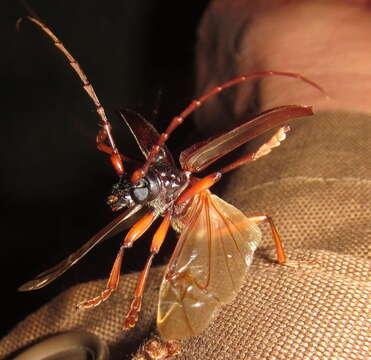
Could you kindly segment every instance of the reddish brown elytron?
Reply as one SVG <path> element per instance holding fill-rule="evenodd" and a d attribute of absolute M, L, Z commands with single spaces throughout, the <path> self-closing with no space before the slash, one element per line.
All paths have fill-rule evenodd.
<path fill-rule="evenodd" d="M 162 337 L 168 339 L 179 339 L 199 334 L 207 327 L 219 306 L 233 300 L 242 284 L 254 252 L 262 237 L 258 225 L 264 221 L 270 225 L 277 252 L 278 263 L 292 266 L 303 265 L 287 259 L 277 230 L 271 218 L 265 215 L 247 217 L 242 212 L 208 191 L 226 173 L 237 167 L 259 159 L 281 144 L 290 128 L 283 124 L 292 119 L 312 115 L 311 107 L 288 105 L 271 109 L 219 136 L 192 146 L 182 152 L 179 159 L 181 168 L 176 167 L 174 160 L 165 143 L 169 136 L 184 119 L 210 97 L 229 87 L 250 79 L 274 75 L 296 78 L 322 91 L 318 85 L 298 74 L 274 71 L 269 71 L 240 76 L 214 88 L 193 102 L 178 116 L 174 117 L 169 126 L 161 136 L 151 124 L 134 112 L 119 112 L 122 118 L 134 136 L 146 161 L 142 165 L 119 153 L 111 133 L 111 126 L 92 87 L 80 66 L 51 30 L 39 20 L 29 17 L 28 19 L 40 27 L 66 56 L 70 64 L 83 82 L 84 88 L 92 99 L 102 122 L 102 127 L 97 136 L 97 148 L 110 155 L 111 161 L 119 179 L 107 201 L 113 211 L 125 210 L 77 251 L 61 262 L 20 287 L 21 291 L 35 290 L 49 284 L 77 262 L 100 242 L 128 228 L 115 260 L 105 289 L 95 298 L 81 302 L 77 307 L 88 308 L 96 306 L 107 299 L 118 286 L 124 252 L 134 244 L 158 218 L 162 219 L 152 241 L 146 264 L 139 277 L 132 304 L 124 321 L 124 328 L 134 327 L 138 319 L 144 288 L 154 256 L 159 252 L 170 226 L 179 234 L 178 243 L 165 272 L 159 295 L 157 324 Z M 243 144 L 267 131 L 280 126 L 270 139 L 255 151 L 202 178 L 197 178 L 194 174 L 206 168 L 220 158 Z"/>

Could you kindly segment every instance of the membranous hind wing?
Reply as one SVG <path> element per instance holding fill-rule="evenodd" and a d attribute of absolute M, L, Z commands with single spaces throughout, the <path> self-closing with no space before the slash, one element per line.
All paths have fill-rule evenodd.
<path fill-rule="evenodd" d="M 32 280 L 28 281 L 17 290 L 22 291 L 28 291 L 40 289 L 56 279 L 74 265 L 81 259 L 91 250 L 97 245 L 103 241 L 112 237 L 131 226 L 137 219 L 147 211 L 138 205 L 123 212 L 110 223 L 87 241 L 83 246 L 56 265 L 49 269 L 41 273 Z"/>
<path fill-rule="evenodd" d="M 160 289 L 157 323 L 161 336 L 166 339 L 179 339 L 197 335 L 207 328 L 219 307 L 223 304 L 231 302 L 235 297 L 243 283 L 247 270 L 252 261 L 253 254 L 261 239 L 260 229 L 253 223 L 239 210 L 208 191 L 204 191 L 194 197 L 188 210 L 187 221 L 181 234 L 176 248 L 169 264 Z"/>

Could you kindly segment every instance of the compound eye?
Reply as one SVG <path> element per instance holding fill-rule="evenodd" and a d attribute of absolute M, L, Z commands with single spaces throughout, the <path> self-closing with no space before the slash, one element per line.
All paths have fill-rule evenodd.
<path fill-rule="evenodd" d="M 145 202 L 148 198 L 149 194 L 149 189 L 146 184 L 145 181 L 141 180 L 133 189 L 132 187 L 131 193 L 132 197 L 136 203 L 141 203 Z"/>

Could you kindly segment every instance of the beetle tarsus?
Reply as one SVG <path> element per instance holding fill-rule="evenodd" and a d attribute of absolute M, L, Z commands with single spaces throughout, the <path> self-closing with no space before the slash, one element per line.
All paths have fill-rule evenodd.
<path fill-rule="evenodd" d="M 318 267 L 321 265 L 317 262 L 313 261 L 306 261 L 292 260 L 288 259 L 283 263 L 280 264 L 282 265 L 294 268 L 303 269 L 309 269 L 314 267 Z"/>
<path fill-rule="evenodd" d="M 139 313 L 141 309 L 141 305 L 142 297 L 139 297 L 135 296 L 131 304 L 131 307 L 128 313 L 125 318 L 124 323 L 124 329 L 129 329 L 135 326 L 137 322 L 139 317 Z"/>
<path fill-rule="evenodd" d="M 102 303 L 108 299 L 114 290 L 115 289 L 105 289 L 100 295 L 92 299 L 80 302 L 76 307 L 78 309 L 87 309 L 92 308 L 98 306 Z"/>

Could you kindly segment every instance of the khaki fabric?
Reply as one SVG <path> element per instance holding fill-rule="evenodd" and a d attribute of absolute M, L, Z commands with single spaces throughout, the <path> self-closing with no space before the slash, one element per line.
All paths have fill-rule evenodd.
<path fill-rule="evenodd" d="M 230 304 L 223 306 L 207 331 L 199 336 L 182 342 L 181 354 L 176 359 L 241 359 L 258 360 L 262 359 L 329 360 L 370 359 L 370 322 L 367 315 L 370 302 L 370 258 L 371 150 L 369 140 L 371 132 L 371 118 L 366 115 L 323 113 L 314 117 L 293 121 L 291 136 L 268 156 L 231 173 L 224 181 L 221 196 L 244 211 L 247 215 L 268 214 L 272 217 L 278 228 L 290 259 L 317 261 L 320 266 L 310 269 L 295 269 L 275 264 L 275 253 L 268 227 L 263 225 L 264 233 L 263 244 L 257 252 L 246 281 L 236 299 Z M 96 334 L 109 344 L 112 359 L 127 359 L 149 336 L 155 325 L 157 296 L 163 269 L 157 268 L 152 270 L 146 291 L 140 320 L 136 328 L 128 332 L 121 331 L 123 319 L 129 307 L 136 281 L 136 273 L 123 277 L 118 291 L 106 302 L 97 308 L 86 311 L 75 311 L 76 304 L 99 293 L 105 285 L 105 280 L 94 281 L 74 287 L 63 293 L 19 324 L 0 342 L 0 359 L 4 359 L 30 344 L 52 334 L 73 329 L 86 330 Z"/>
<path fill-rule="evenodd" d="M 181 342 L 181 354 L 175 359 L 200 360 L 288 360 L 365 360 L 370 358 L 371 330 L 369 316 L 370 299 L 371 201 L 371 116 L 364 114 L 328 112 L 292 122 L 292 132 L 282 145 L 267 156 L 227 175 L 215 188 L 216 193 L 249 215 L 266 214 L 272 217 L 281 235 L 288 255 L 292 259 L 318 262 L 319 266 L 311 269 L 295 269 L 278 265 L 275 261 L 275 251 L 268 226 L 262 224 L 263 236 L 262 245 L 257 252 L 243 287 L 232 303 L 222 307 L 207 331 L 199 336 Z M 0 342 L 0 359 L 11 359 L 15 353 L 50 335 L 70 330 L 85 330 L 96 334 L 110 346 L 111 360 L 128 359 L 152 334 L 155 328 L 156 308 L 163 268 L 153 268 L 149 277 L 139 323 L 129 332 L 122 332 L 123 319 L 129 308 L 136 283 L 137 273 L 122 276 L 119 288 L 108 301 L 97 308 L 86 311 L 75 311 L 75 305 L 98 294 L 104 288 L 106 280 L 93 281 L 70 288 L 21 322 Z M 267 2 L 236 1 L 213 1 L 200 26 L 197 53 L 197 85 L 199 94 L 214 86 L 241 74 L 253 72 L 257 55 L 264 70 L 264 54 L 253 54 L 251 45 L 244 42 L 251 21 L 243 10 L 246 5 L 265 8 Z M 196 112 L 196 121 L 199 128 L 207 131 L 224 129 L 245 118 L 246 108 L 254 93 L 259 95 L 259 85 L 250 82 L 226 91 L 224 97 L 214 96 Z M 255 149 L 264 141 L 260 138 L 242 150 L 242 154 Z"/>

